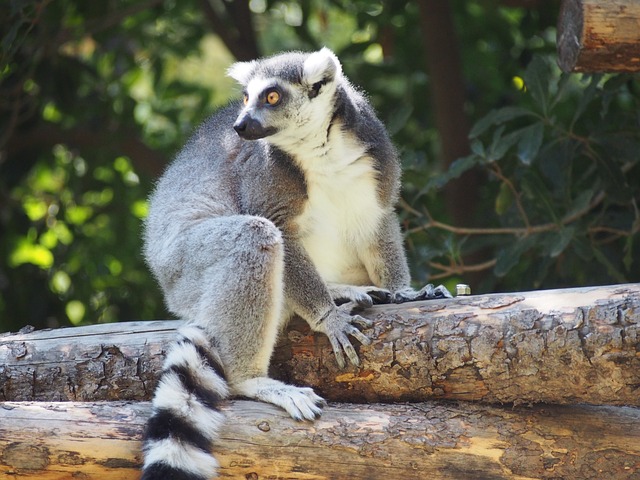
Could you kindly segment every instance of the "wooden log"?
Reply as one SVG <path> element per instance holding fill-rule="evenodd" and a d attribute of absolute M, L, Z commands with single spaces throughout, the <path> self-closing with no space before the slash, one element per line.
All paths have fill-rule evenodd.
<path fill-rule="evenodd" d="M 536 479 L 640 479 L 640 410 L 635 408 L 579 406 L 494 407 L 468 403 L 459 405 L 444 402 L 386 405 L 331 404 L 316 423 L 297 423 L 277 408 L 256 402 L 236 401 L 225 407 L 228 421 L 214 450 L 221 465 L 220 478 L 248 479 L 355 480 L 493 479 L 529 480 Z M 123 480 L 139 478 L 141 434 L 151 406 L 147 403 L 106 402 L 98 403 L 9 403 L 0 407 L 0 472 L 6 478 L 22 478 L 46 480 L 78 479 Z"/>
<path fill-rule="evenodd" d="M 634 72 L 640 70 L 640 0 L 562 0 L 557 29 L 557 45 L 560 68 L 566 72 Z"/>
<path fill-rule="evenodd" d="M 475 296 L 373 308 L 364 313 L 376 323 L 367 333 L 374 339 L 371 346 L 358 348 L 363 366 L 338 369 L 328 342 L 323 335 L 312 335 L 303 321 L 295 323 L 288 331 L 273 357 L 273 375 L 292 383 L 312 386 L 327 399 L 335 401 L 366 402 L 422 401 L 433 398 L 482 401 L 492 403 L 531 403 L 640 405 L 640 284 Z M 0 400 L 137 400 L 150 398 L 162 360 L 162 355 L 179 321 L 126 323 L 35 332 L 0 337 Z"/>

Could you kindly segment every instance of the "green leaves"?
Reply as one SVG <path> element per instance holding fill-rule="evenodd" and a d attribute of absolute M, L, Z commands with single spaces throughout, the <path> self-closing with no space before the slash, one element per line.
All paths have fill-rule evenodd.
<path fill-rule="evenodd" d="M 469 137 L 474 139 L 486 132 L 489 128 L 501 125 L 507 122 L 512 121 L 521 117 L 535 115 L 531 111 L 525 108 L 512 106 L 494 110 L 493 110 L 484 117 L 474 124 L 470 132 Z"/>
<path fill-rule="evenodd" d="M 552 77 L 551 70 L 549 62 L 544 59 L 540 56 L 534 56 L 526 69 L 524 74 L 525 86 L 544 117 L 547 117 L 550 103 L 550 95 L 549 82 Z"/>
<path fill-rule="evenodd" d="M 498 277 L 503 277 L 513 269 L 519 262 L 523 254 L 536 244 L 537 236 L 526 236 L 526 237 L 518 239 L 515 242 L 500 250 L 497 255 L 497 261 L 494 270 L 494 274 Z"/>
<path fill-rule="evenodd" d="M 537 122 L 518 131 L 517 154 L 518 159 L 525 165 L 530 165 L 539 152 L 543 140 L 544 126 L 542 122 Z"/>
<path fill-rule="evenodd" d="M 440 189 L 446 185 L 450 181 L 457 178 L 464 173 L 471 169 L 479 163 L 477 156 L 472 155 L 458 159 L 452 163 L 449 169 L 444 173 L 433 177 L 429 179 L 424 187 L 420 191 L 416 197 L 417 198 L 429 192 Z"/>
<path fill-rule="evenodd" d="M 531 110 L 522 107 L 510 106 L 491 111 L 474 125 L 470 132 L 471 146 L 473 153 L 487 162 L 494 162 L 502 159 L 514 145 L 517 149 L 517 156 L 521 162 L 528 165 L 533 161 L 541 147 L 544 133 L 544 119 Z M 506 133 L 506 125 L 521 121 L 524 119 L 529 122 L 534 121 L 528 125 L 511 132 Z M 493 129 L 492 139 L 487 149 L 478 139 L 489 129 Z M 541 88 L 540 80 L 535 75 L 537 89 Z M 542 70 L 540 66 L 535 71 Z"/>
<path fill-rule="evenodd" d="M 464 232 L 459 241 L 454 237 L 448 241 L 464 246 L 457 256 L 463 256 L 478 249 L 491 249 L 495 260 L 493 271 L 494 281 L 513 289 L 553 285 L 618 282 L 640 279 L 633 271 L 640 272 L 640 263 L 634 254 L 638 251 L 640 216 L 637 205 L 640 200 L 640 184 L 636 181 L 640 163 L 640 120 L 636 114 L 640 104 L 640 83 L 630 77 L 574 76 L 562 75 L 544 58 L 535 55 L 523 74 L 525 91 L 517 104 L 493 110 L 475 123 L 470 132 L 470 155 L 454 162 L 448 172 L 437 177 L 440 187 L 473 167 L 483 168 L 488 182 L 484 191 L 486 203 L 475 209 L 482 212 L 482 221 L 472 229 L 449 227 L 448 232 Z"/>
<path fill-rule="evenodd" d="M 486 163 L 502 160 L 511 148 L 515 146 L 517 150 L 517 156 L 521 162 L 528 165 L 532 162 L 537 155 L 541 147 L 544 133 L 544 123 L 533 112 L 517 107 L 507 107 L 491 112 L 477 123 L 473 128 L 470 134 L 472 152 Z M 534 119 L 534 123 L 511 132 L 505 133 L 507 123 L 523 117 L 529 117 Z M 493 127 L 497 127 L 493 130 L 490 144 L 487 147 L 477 138 Z"/>
<path fill-rule="evenodd" d="M 445 168 L 440 164 L 442 141 L 433 120 L 435 76 L 425 72 L 422 25 L 416 2 L 328 2 L 303 2 L 302 11 L 290 2 L 250 2 L 254 21 L 235 26 L 233 16 L 226 16 L 231 39 L 241 32 L 256 33 L 263 54 L 327 44 L 338 53 L 348 77 L 366 92 L 404 155 L 403 199 L 409 207 L 401 212 L 416 280 L 425 282 L 431 273 L 448 282 L 471 272 L 484 278 L 473 291 L 510 290 L 640 279 L 639 244 L 640 164 L 640 78 L 632 75 L 561 75 L 554 63 L 552 31 L 558 8 L 548 1 L 529 9 L 473 2 L 452 2 L 455 24 L 464 25 L 457 42 L 442 44 L 443 49 L 459 44 L 465 79 L 465 108 L 471 122 L 469 153 Z M 150 182 L 202 118 L 239 91 L 223 72 L 232 59 L 221 39 L 213 32 L 198 2 L 159 2 L 152 8 L 138 9 L 135 2 L 8 0 L 0 45 L 0 223 L 0 319 L 16 319 L 2 330 L 18 329 L 24 324 L 92 322 L 165 316 L 160 295 L 140 256 L 140 222 L 146 215 Z M 448 184 L 461 178 L 474 180 L 479 187 L 477 197 L 452 198 Z M 475 219 L 464 225 L 455 224 L 456 208 L 474 212 Z M 449 228 L 428 226 L 431 217 Z M 485 266 L 474 271 L 470 257 Z"/>

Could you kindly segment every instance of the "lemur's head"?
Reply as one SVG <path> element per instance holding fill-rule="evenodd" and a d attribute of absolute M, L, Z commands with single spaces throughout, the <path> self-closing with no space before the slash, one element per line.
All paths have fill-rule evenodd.
<path fill-rule="evenodd" d="M 314 53 L 288 52 L 264 59 L 236 63 L 229 68 L 228 75 L 238 81 L 243 87 L 244 106 L 233 127 L 241 138 L 248 140 L 253 140 L 268 137 L 270 142 L 280 146 L 285 146 L 304 141 L 321 129 L 327 128 L 333 114 L 336 88 L 338 83 L 342 78 L 342 70 L 339 60 L 331 50 L 324 48 Z"/>

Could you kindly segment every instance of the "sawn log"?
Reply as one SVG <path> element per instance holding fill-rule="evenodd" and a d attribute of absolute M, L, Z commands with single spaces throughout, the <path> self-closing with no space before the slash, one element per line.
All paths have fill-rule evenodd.
<path fill-rule="evenodd" d="M 429 399 L 475 400 L 492 403 L 528 403 L 640 405 L 640 284 L 472 296 L 371 308 L 363 314 L 376 323 L 367 333 L 374 340 L 370 346 L 359 346 L 361 368 L 338 369 L 327 339 L 322 335 L 310 333 L 304 321 L 294 322 L 285 334 L 273 357 L 273 375 L 292 383 L 312 386 L 328 400 L 355 402 L 423 401 Z M 0 336 L 0 400 L 23 401 L 51 401 L 146 400 L 151 396 L 168 342 L 174 337 L 177 320 L 111 324 Z"/>
<path fill-rule="evenodd" d="M 532 480 L 536 479 L 629 480 L 640 478 L 640 412 L 637 408 L 578 406 L 495 407 L 469 403 L 458 405 L 442 402 L 395 405 L 330 405 L 316 423 L 297 423 L 277 408 L 257 402 L 235 401 L 224 407 L 229 420 L 213 450 L 221 465 L 220 478 L 251 480 L 270 479 L 323 480 L 423 480 L 432 478 L 440 480 Z M 74 479 L 133 480 L 139 478 L 141 434 L 150 410 L 149 403 L 106 402 L 98 403 L 8 403 L 0 405 L 0 474 L 5 478 L 52 480 Z"/>
<path fill-rule="evenodd" d="M 640 0 L 562 0 L 557 29 L 557 46 L 560 66 L 564 72 L 635 72 L 640 70 Z"/>

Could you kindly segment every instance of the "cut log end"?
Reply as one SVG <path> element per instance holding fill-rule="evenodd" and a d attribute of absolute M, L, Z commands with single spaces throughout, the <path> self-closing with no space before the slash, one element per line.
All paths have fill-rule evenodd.
<path fill-rule="evenodd" d="M 633 0 L 614 0 L 603 2 L 596 0 L 563 0 L 557 25 L 557 46 L 559 67 L 565 72 L 633 72 L 640 71 L 640 2 Z"/>
<path fill-rule="evenodd" d="M 580 0 L 568 0 L 562 2 L 559 16 L 557 34 L 557 40 L 558 60 L 560 68 L 565 72 L 573 72 L 578 61 L 581 45 L 582 33 L 584 25 L 584 18 Z"/>

